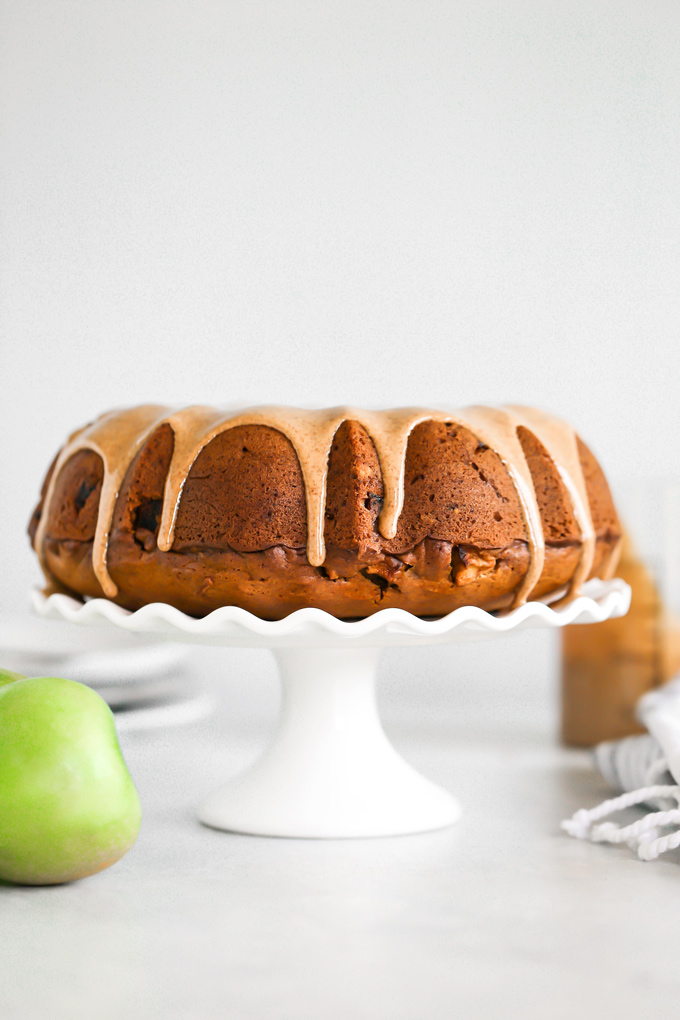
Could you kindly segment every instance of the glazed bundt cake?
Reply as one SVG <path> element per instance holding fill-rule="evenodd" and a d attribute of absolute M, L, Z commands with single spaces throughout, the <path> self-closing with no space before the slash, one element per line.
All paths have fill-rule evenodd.
<path fill-rule="evenodd" d="M 573 598 L 586 578 L 612 576 L 622 534 L 606 480 L 595 457 L 566 423 L 529 407 L 471 408 L 451 413 L 414 409 L 371 412 L 351 408 L 311 411 L 267 407 L 227 412 L 201 406 L 180 410 L 150 405 L 107 413 L 69 438 L 50 468 L 28 530 L 51 588 L 87 597 L 106 597 L 131 610 L 159 600 L 199 617 L 221 606 L 240 606 L 265 619 L 279 619 L 302 607 L 317 607 L 343 618 L 362 617 L 393 606 L 420 615 L 437 616 L 468 604 L 492 611 L 517 606 L 528 599 Z"/>

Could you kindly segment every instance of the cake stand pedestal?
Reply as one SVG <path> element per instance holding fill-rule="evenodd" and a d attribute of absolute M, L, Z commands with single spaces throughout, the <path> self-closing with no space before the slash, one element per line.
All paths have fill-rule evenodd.
<path fill-rule="evenodd" d="M 33 592 L 33 607 L 43 617 L 99 626 L 106 623 L 129 631 L 164 636 L 170 640 L 224 646 L 269 647 L 275 652 L 281 673 L 282 706 L 278 727 L 269 748 L 249 770 L 228 782 L 198 808 L 200 822 L 217 829 L 269 836 L 320 838 L 376 837 L 421 832 L 450 826 L 462 812 L 456 798 L 421 775 L 399 756 L 387 739 L 378 717 L 375 682 L 378 658 L 384 647 L 441 644 L 483 639 L 529 627 L 558 628 L 568 624 L 597 622 L 626 613 L 630 602 L 630 589 L 622 580 L 588 582 L 581 597 L 554 610 L 540 602 L 531 602 L 501 617 L 473 607 L 463 607 L 443 618 L 425 619 L 391 608 L 359 621 L 341 621 L 317 609 L 303 609 L 280 621 L 264 621 L 237 607 L 224 607 L 199 620 L 158 602 L 131 613 L 102 598 L 82 603 L 65 595 Z"/>

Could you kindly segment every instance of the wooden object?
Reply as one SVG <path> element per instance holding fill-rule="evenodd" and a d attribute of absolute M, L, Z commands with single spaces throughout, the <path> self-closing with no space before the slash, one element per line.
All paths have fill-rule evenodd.
<path fill-rule="evenodd" d="M 568 745 L 590 746 L 604 740 L 616 739 L 643 731 L 634 714 L 636 702 L 645 692 L 666 682 L 680 671 L 680 624 L 665 609 L 653 577 L 626 537 L 616 574 L 632 586 L 631 610 L 625 617 L 587 626 L 576 625 L 565 628 L 562 634 L 562 739 Z"/>

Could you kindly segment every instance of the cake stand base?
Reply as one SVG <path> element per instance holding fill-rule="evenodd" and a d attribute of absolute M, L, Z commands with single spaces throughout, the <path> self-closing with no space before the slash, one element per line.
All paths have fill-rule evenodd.
<path fill-rule="evenodd" d="M 321 838 L 376 837 L 424 832 L 450 825 L 461 816 L 457 800 L 410 767 L 390 745 L 378 718 L 375 689 L 376 666 L 383 647 L 421 646 L 483 640 L 525 628 L 557 629 L 573 623 L 594 623 L 625 614 L 630 603 L 630 588 L 621 580 L 587 582 L 582 595 L 553 609 L 540 602 L 530 602 L 499 617 L 474 607 L 462 607 L 439 619 L 422 619 L 398 609 L 386 609 L 362 620 L 344 621 L 315 608 L 302 609 L 279 621 L 265 621 L 238 607 L 221 607 L 202 619 L 193 618 L 166 604 L 153 603 L 131 613 L 102 598 L 82 603 L 66 595 L 34 592 L 32 605 L 41 616 L 86 625 L 109 626 L 177 641 L 227 647 L 259 647 L 272 649 L 278 658 L 284 688 L 278 729 L 269 748 L 255 765 L 207 799 L 198 812 L 201 821 L 212 828 L 266 836 Z"/>
<path fill-rule="evenodd" d="M 252 768 L 209 797 L 197 812 L 201 822 L 213 828 L 261 835 L 314 838 L 371 837 L 421 832 L 451 825 L 462 813 L 456 798 L 416 772 L 391 746 L 381 726 L 376 703 L 376 669 L 381 648 L 288 648 L 275 651 L 282 677 L 282 705 L 278 728 L 269 747 Z"/>

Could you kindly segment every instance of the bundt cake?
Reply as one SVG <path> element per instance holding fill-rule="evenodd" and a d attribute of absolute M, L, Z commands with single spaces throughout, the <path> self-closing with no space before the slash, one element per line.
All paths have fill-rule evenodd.
<path fill-rule="evenodd" d="M 586 578 L 612 576 L 622 534 L 606 480 L 595 457 L 565 422 L 529 407 L 472 408 L 450 413 L 419 409 L 363 411 L 347 407 L 316 411 L 269 407 L 227 412 L 201 406 L 179 410 L 147 405 L 108 413 L 71 435 L 51 465 L 28 530 L 51 589 L 112 600 L 131 610 L 159 600 L 199 617 L 221 606 L 240 606 L 265 619 L 279 619 L 302 607 L 317 607 L 343 618 L 362 617 L 392 606 L 420 615 L 439 616 L 466 604 L 499 611 L 533 599 L 574 598 Z"/>

